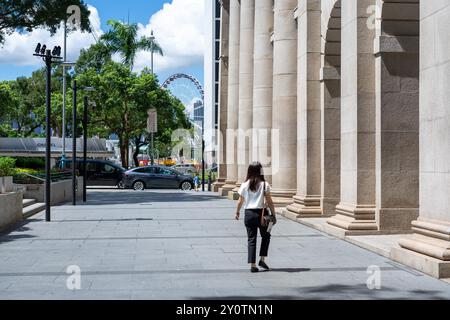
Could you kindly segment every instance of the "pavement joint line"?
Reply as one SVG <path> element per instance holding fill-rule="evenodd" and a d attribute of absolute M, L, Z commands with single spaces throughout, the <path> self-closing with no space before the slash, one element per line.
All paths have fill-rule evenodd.
<path fill-rule="evenodd" d="M 213 274 L 220 273 L 218 274 L 241 273 L 249 273 L 248 268 L 244 269 L 176 269 L 154 270 L 115 270 L 93 271 L 82 271 L 81 274 L 85 276 L 109 275 L 113 276 L 128 275 L 164 274 Z M 367 272 L 367 267 L 341 267 L 319 268 L 291 268 L 287 267 L 285 268 L 273 268 L 270 270 L 261 272 L 278 272 L 291 273 L 314 272 L 345 272 L 354 271 Z M 68 276 L 66 272 L 60 271 L 62 272 L 22 272 L 0 273 L 0 277 L 23 277 L 46 276 Z M 381 267 L 380 270 L 385 271 L 395 271 L 399 272 L 405 270 L 395 267 Z"/>
<path fill-rule="evenodd" d="M 189 239 L 215 239 L 236 238 L 247 239 L 247 236 L 220 235 L 218 236 L 185 236 L 169 237 L 171 236 L 163 237 L 101 237 L 96 237 L 74 238 L 31 238 L 33 237 L 18 239 L 14 239 L 14 241 L 19 241 L 23 240 L 30 241 L 28 240 L 37 241 L 63 241 L 86 240 L 141 240 L 157 240 L 172 239 L 176 240 Z M 307 234 L 303 235 L 272 235 L 272 238 L 291 238 L 314 237 L 322 237 L 322 235 L 312 234 Z M 0 244 L 4 242 L 9 242 L 8 236 L 0 237 Z"/>
<path fill-rule="evenodd" d="M 137 218 L 135 219 L 100 219 L 96 220 L 92 219 L 91 220 L 87 219 L 77 220 L 66 219 L 64 220 L 53 220 L 53 222 L 59 222 L 57 223 L 66 222 L 104 222 L 102 221 L 108 222 L 112 222 L 133 221 L 229 221 L 233 219 L 220 218 L 216 219 L 207 219 L 201 218 L 195 219 L 197 218 L 189 219 L 186 218 L 178 219 L 177 218 L 171 219 L 147 218 Z"/>

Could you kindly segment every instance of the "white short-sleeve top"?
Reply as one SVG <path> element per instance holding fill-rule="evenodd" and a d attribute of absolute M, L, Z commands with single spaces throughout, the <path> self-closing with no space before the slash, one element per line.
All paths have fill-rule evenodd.
<path fill-rule="evenodd" d="M 264 183 L 265 185 L 265 190 L 266 194 L 270 194 L 271 188 L 268 182 L 260 183 L 258 188 L 256 192 L 251 191 L 249 187 L 250 181 L 242 183 L 238 192 L 240 196 L 241 196 L 245 199 L 244 205 L 244 209 L 262 209 L 264 206 Z"/>

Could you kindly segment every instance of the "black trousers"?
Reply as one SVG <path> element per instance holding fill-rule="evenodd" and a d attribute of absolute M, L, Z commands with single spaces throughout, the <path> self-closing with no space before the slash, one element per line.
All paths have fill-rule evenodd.
<path fill-rule="evenodd" d="M 271 235 L 267 231 L 267 227 L 262 226 L 260 218 L 262 213 L 262 209 L 245 209 L 245 225 L 247 230 L 248 238 L 248 263 L 255 263 L 256 261 L 257 232 L 259 228 L 262 239 L 260 251 L 260 256 L 265 257 L 268 255 L 268 251 L 270 240 Z"/>

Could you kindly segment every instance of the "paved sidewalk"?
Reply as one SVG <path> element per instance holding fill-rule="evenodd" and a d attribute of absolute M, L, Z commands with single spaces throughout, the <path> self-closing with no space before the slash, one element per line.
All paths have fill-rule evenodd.
<path fill-rule="evenodd" d="M 233 221 L 235 203 L 210 193 L 171 191 L 150 191 L 140 192 L 117 190 L 89 190 L 89 205 L 73 207 L 68 205 L 53 208 L 53 222 L 45 224 L 42 213 L 28 220 L 11 233 L 0 235 L 0 299 L 7 299 L 387 299 L 450 299 L 450 285 L 393 262 L 381 256 L 281 217 L 273 232 L 268 262 L 274 271 L 251 274 L 246 263 L 246 232 L 242 221 Z M 81 273 L 81 290 L 69 290 L 67 268 L 73 265 L 79 266 Z M 368 266 L 377 266 L 381 271 L 381 290 L 368 290 L 367 280 L 371 276 L 367 272 Z"/>

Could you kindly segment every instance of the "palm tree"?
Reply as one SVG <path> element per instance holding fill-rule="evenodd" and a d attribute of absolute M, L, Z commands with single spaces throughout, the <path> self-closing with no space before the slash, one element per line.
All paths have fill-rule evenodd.
<path fill-rule="evenodd" d="M 120 53 L 123 63 L 133 69 L 135 59 L 137 52 L 141 50 L 159 54 L 159 55 L 163 56 L 163 52 L 159 44 L 155 41 L 154 37 L 145 37 L 145 36 L 138 38 L 138 26 L 136 23 L 132 24 L 126 24 L 116 20 L 110 20 L 106 23 L 112 28 L 100 38 L 105 42 L 111 53 Z"/>

